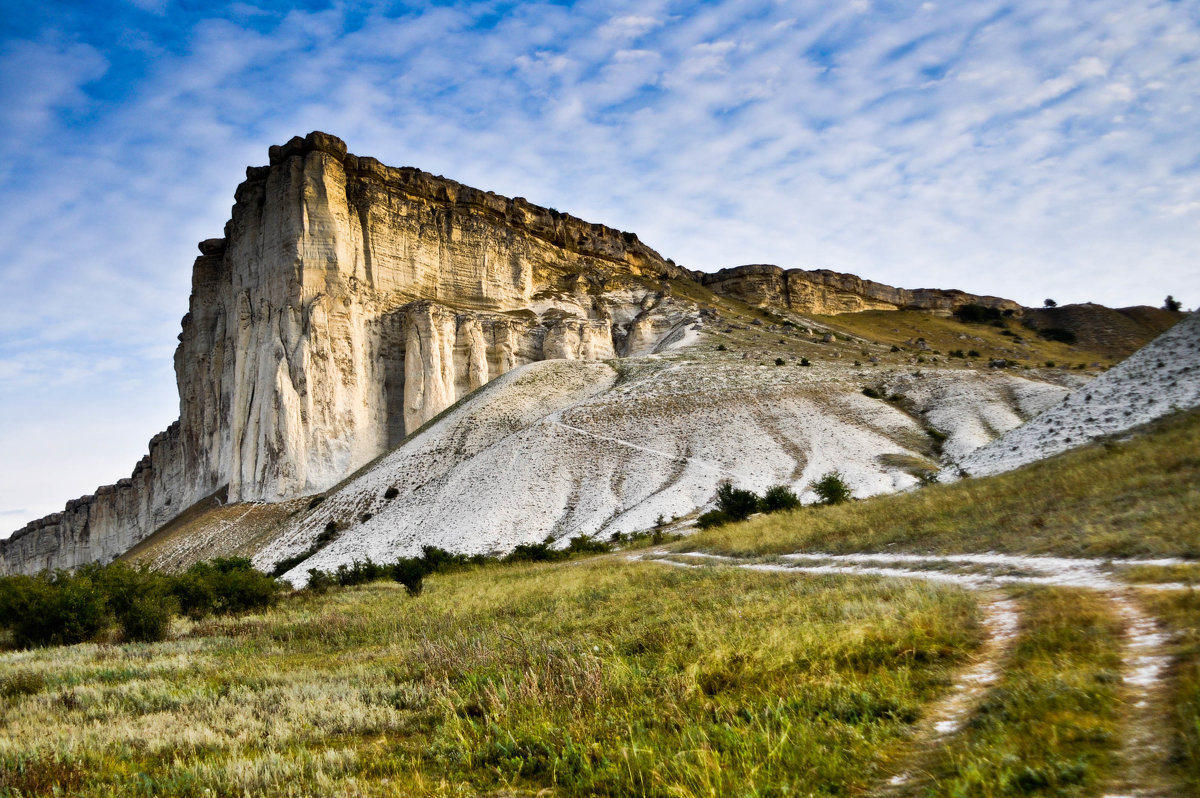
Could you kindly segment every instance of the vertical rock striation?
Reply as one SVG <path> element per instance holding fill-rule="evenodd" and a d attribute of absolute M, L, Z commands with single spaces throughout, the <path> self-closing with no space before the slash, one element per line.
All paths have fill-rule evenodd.
<path fill-rule="evenodd" d="M 181 418 L 156 438 L 131 477 L 68 503 L 64 511 L 33 522 L 0 544 L 0 572 L 30 572 L 112 559 L 199 500 L 217 493 L 233 501 L 274 501 L 321 491 L 372 459 L 466 394 L 518 365 L 546 358 L 606 358 L 654 347 L 645 331 L 668 331 L 694 320 L 694 308 L 669 296 L 664 280 L 692 276 L 642 244 L 635 236 L 408 168 L 394 168 L 349 154 L 340 139 L 317 132 L 270 149 L 268 166 L 248 168 L 222 238 L 203 241 L 193 268 L 192 292 L 175 357 Z"/>

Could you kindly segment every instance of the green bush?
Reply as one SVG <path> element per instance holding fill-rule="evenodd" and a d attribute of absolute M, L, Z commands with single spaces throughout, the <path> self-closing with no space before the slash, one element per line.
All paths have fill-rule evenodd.
<path fill-rule="evenodd" d="M 802 357 L 799 362 L 799 366 L 811 366 L 811 362 L 805 357 Z"/>
<path fill-rule="evenodd" d="M 328 592 L 329 588 L 335 584 L 334 578 L 330 574 L 311 567 L 308 571 L 309 579 L 305 589 L 317 595 L 323 595 Z"/>
<path fill-rule="evenodd" d="M 972 349 L 968 351 L 967 356 L 971 358 L 977 358 L 981 357 L 980 351 Z"/>
<path fill-rule="evenodd" d="M 848 501 L 852 498 L 850 489 L 841 473 L 837 471 L 827 472 L 820 480 L 811 483 L 810 488 L 817 494 L 822 504 L 831 505 L 838 504 Z"/>
<path fill-rule="evenodd" d="M 0 624 L 11 632 L 13 643 L 22 648 L 55 644 L 67 645 L 95 639 L 110 626 L 112 620 L 102 592 L 96 588 L 88 574 L 73 575 L 65 570 L 52 573 L 45 572 L 37 576 L 16 575 L 0 579 Z"/>
<path fill-rule="evenodd" d="M 397 582 L 403 585 L 410 596 L 417 596 L 422 592 L 424 577 L 430 572 L 429 565 L 424 559 L 416 558 L 404 558 L 399 560 L 391 566 L 391 577 Z"/>
<path fill-rule="evenodd" d="M 1072 331 L 1062 328 L 1045 328 L 1037 331 L 1037 334 L 1044 339 L 1059 342 L 1070 345 L 1077 343 L 1077 335 Z"/>
<path fill-rule="evenodd" d="M 757 511 L 760 499 L 755 492 L 734 488 L 730 482 L 726 481 L 720 484 L 717 490 L 716 497 L 717 509 L 730 519 L 736 521 L 744 520 Z"/>
<path fill-rule="evenodd" d="M 255 570 L 247 558 L 221 558 L 195 564 L 174 580 L 173 591 L 179 603 L 180 611 L 194 618 L 200 618 L 210 614 L 228 614 L 268 608 L 275 602 L 280 586 L 273 577 Z"/>
<path fill-rule="evenodd" d="M 1001 320 L 1002 314 L 999 309 L 980 305 L 975 303 L 971 303 L 960 306 L 954 310 L 954 315 L 964 322 L 973 323 L 977 323 L 992 322 Z"/>
<path fill-rule="evenodd" d="M 729 523 L 735 520 L 719 510 L 714 510 L 701 514 L 698 518 L 696 524 L 697 528 L 703 530 Z"/>
<path fill-rule="evenodd" d="M 384 498 L 389 500 L 394 498 L 398 496 L 399 492 L 398 488 L 394 486 L 391 486 L 386 489 L 384 494 Z"/>
<path fill-rule="evenodd" d="M 785 360 L 782 358 L 776 358 L 774 362 L 776 366 L 781 366 L 785 365 Z"/>
<path fill-rule="evenodd" d="M 80 570 L 89 573 L 94 583 L 105 597 L 107 605 L 124 639 L 129 641 L 152 642 L 163 640 L 167 637 L 172 617 L 178 612 L 179 605 L 172 589 L 172 577 L 143 566 L 137 570 L 124 563 L 115 562 L 106 567 L 93 566 Z"/>
<path fill-rule="evenodd" d="M 759 503 L 760 512 L 769 513 L 798 508 L 801 504 L 800 500 L 792 490 L 785 485 L 776 485 L 768 489 Z"/>

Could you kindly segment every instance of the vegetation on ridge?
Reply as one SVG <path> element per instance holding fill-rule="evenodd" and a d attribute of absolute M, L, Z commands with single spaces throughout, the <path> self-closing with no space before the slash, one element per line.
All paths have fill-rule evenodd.
<path fill-rule="evenodd" d="M 779 554 L 798 551 L 846 552 L 911 550 L 937 552 L 986 551 L 1108 557 L 1165 556 L 1200 558 L 1200 409 L 1158 420 L 1127 442 L 1098 442 L 1008 473 L 982 479 L 968 479 L 831 507 L 810 507 L 698 532 L 676 546 L 730 554 Z"/>

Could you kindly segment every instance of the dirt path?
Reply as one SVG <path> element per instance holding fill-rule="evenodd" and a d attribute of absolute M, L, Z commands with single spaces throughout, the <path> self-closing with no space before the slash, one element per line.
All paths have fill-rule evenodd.
<path fill-rule="evenodd" d="M 1132 585 L 1116 579 L 1115 571 L 1130 565 L 1176 565 L 1181 560 L 1111 560 L 991 554 L 929 555 L 873 553 L 841 555 L 800 553 L 783 555 L 768 562 L 701 553 L 658 550 L 631 558 L 687 567 L 709 562 L 759 571 L 842 574 L 924 579 L 989 592 L 981 603 L 987 637 L 974 663 L 959 676 L 949 694 L 934 705 L 915 729 L 908 766 L 877 791 L 880 796 L 900 796 L 909 792 L 933 752 L 958 729 L 1001 674 L 1000 663 L 1014 641 L 1020 618 L 1014 601 L 995 596 L 995 589 L 1014 583 L 1092 589 L 1106 593 L 1127 631 L 1122 659 L 1126 702 L 1123 737 L 1115 777 L 1102 798 L 1162 798 L 1179 793 L 1168 781 L 1169 738 L 1162 721 L 1167 715 L 1168 694 L 1163 679 L 1170 662 L 1168 636 L 1159 629 L 1156 621 L 1139 607 L 1134 589 L 1186 589 L 1186 585 L 1167 583 Z"/>
<path fill-rule="evenodd" d="M 914 780 L 919 779 L 923 769 L 947 737 L 958 731 L 982 700 L 988 690 L 1001 676 L 1001 662 L 1010 650 L 1015 639 L 1020 619 L 1017 602 L 994 596 L 981 601 L 986 638 L 973 663 L 958 675 L 949 693 L 933 705 L 914 728 L 904 768 L 883 785 L 875 794 L 888 798 L 905 795 Z"/>
<path fill-rule="evenodd" d="M 1161 722 L 1168 714 L 1168 696 L 1163 677 L 1170 663 L 1168 651 L 1169 636 L 1160 630 L 1154 619 L 1142 611 L 1135 598 L 1124 592 L 1112 595 L 1116 611 L 1126 625 L 1127 643 L 1123 656 L 1124 680 L 1128 697 L 1125 712 L 1125 730 L 1115 778 L 1103 798 L 1163 798 L 1180 793 L 1169 781 L 1167 760 L 1171 743 Z"/>

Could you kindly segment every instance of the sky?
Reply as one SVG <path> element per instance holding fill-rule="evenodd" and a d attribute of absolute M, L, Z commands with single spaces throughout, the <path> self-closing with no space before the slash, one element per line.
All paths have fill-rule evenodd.
<path fill-rule="evenodd" d="M 629 231 L 680 265 L 707 271 L 747 263 L 832 269 L 903 287 L 958 288 L 1040 306 L 1043 301 L 1160 305 L 1169 293 L 1191 308 L 1200 303 L 1200 3 L 1194 0 L 974 0 L 970 2 L 617 0 L 613 2 L 208 3 L 197 0 L 3 0 L 0 24 L 0 536 L 130 472 L 151 438 L 179 415 L 172 360 L 198 241 L 220 236 L 246 165 L 265 165 L 267 147 L 319 128 L 345 139 L 351 152 L 428 171 Z"/>

